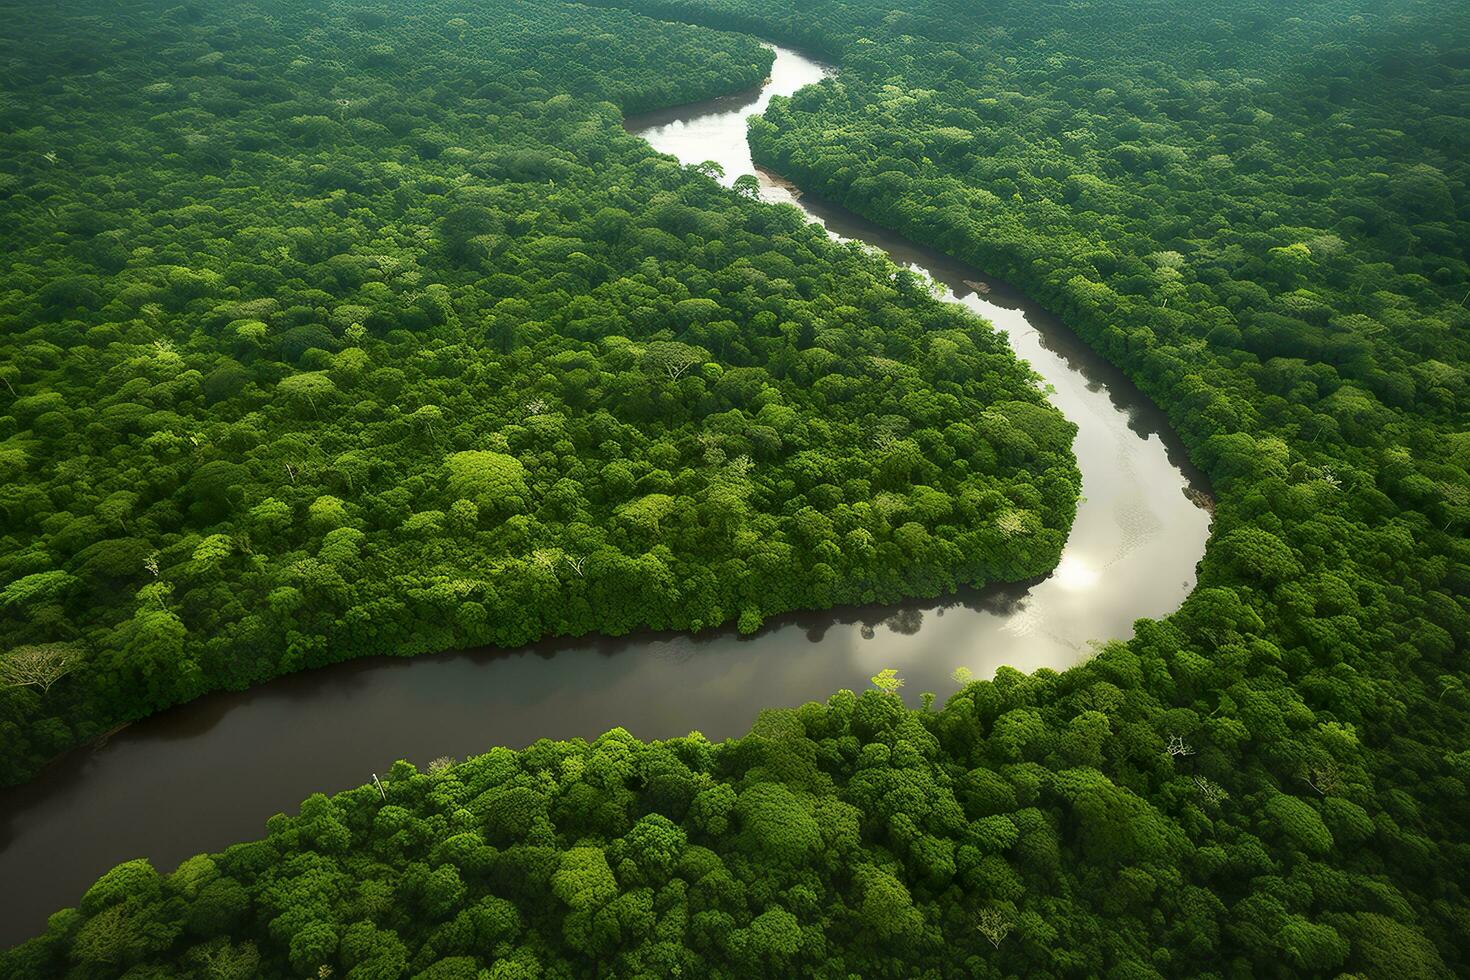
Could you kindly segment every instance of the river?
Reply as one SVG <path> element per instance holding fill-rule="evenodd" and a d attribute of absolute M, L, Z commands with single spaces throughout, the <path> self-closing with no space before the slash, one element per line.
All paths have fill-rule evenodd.
<path fill-rule="evenodd" d="M 539 738 L 593 737 L 618 725 L 645 739 L 679 736 L 697 729 L 716 740 L 744 732 L 762 707 L 798 705 L 844 687 L 861 690 L 882 667 L 897 667 L 912 701 L 926 690 L 945 698 L 957 688 L 948 675 L 961 665 L 986 678 L 999 667 L 1066 669 L 1088 655 L 1091 641 L 1128 637 L 1135 619 L 1170 614 L 1192 589 L 1210 521 L 1186 491 L 1207 489 L 1160 412 L 1135 387 L 1045 311 L 961 263 L 915 246 L 838 208 L 804 198 L 783 180 L 754 168 L 745 139 L 746 117 L 829 72 L 816 62 L 778 46 L 771 78 L 761 90 L 628 119 L 627 128 L 686 163 L 719 162 L 727 182 L 755 172 L 766 200 L 796 205 L 838 239 L 860 239 L 934 279 L 944 297 L 962 303 L 1006 332 L 1016 352 L 1054 387 L 1053 403 L 1079 427 L 1075 448 L 1083 479 L 1083 500 L 1058 569 L 1043 581 L 879 608 L 862 608 L 780 617 L 752 638 L 725 629 L 692 636 L 659 635 L 544 643 L 521 650 L 459 652 L 411 659 L 371 658 L 286 677 L 245 692 L 208 696 L 133 725 L 96 748 L 73 752 L 26 785 L 0 794 L 0 945 L 11 945 L 43 930 L 48 913 L 76 902 L 93 879 L 120 861 L 145 856 L 165 872 L 189 855 L 261 836 L 267 816 L 294 808 L 308 793 L 358 786 L 402 757 L 422 765 L 438 756 L 464 757 L 498 745 L 523 746 Z"/>

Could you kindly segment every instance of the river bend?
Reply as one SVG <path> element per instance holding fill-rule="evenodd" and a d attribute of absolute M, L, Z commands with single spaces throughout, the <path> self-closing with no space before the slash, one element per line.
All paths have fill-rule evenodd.
<path fill-rule="evenodd" d="M 166 872 L 187 856 L 260 836 L 270 814 L 293 810 L 306 794 L 360 785 L 401 757 L 422 765 L 439 756 L 465 757 L 498 744 L 522 746 L 542 737 L 593 737 L 619 724 L 644 739 L 678 736 L 696 729 L 715 739 L 741 734 L 762 707 L 795 705 L 845 687 L 861 689 L 880 668 L 897 667 L 912 695 L 932 690 L 942 699 L 956 688 L 948 675 L 961 665 L 983 678 L 1000 666 L 1065 669 L 1087 656 L 1092 641 L 1129 636 L 1135 619 L 1172 613 L 1192 588 L 1210 522 L 1188 491 L 1205 489 L 1161 413 L 1134 386 L 1042 309 L 963 264 L 917 247 L 842 210 L 803 198 L 789 184 L 752 166 L 745 121 L 770 101 L 822 78 L 830 69 L 779 46 L 771 79 L 758 91 L 628 119 L 627 128 L 685 163 L 719 162 L 728 184 L 741 174 L 756 173 L 765 200 L 795 205 L 839 240 L 861 240 L 935 281 L 943 297 L 963 304 L 1005 332 L 1017 353 L 1054 387 L 1053 403 L 1079 427 L 1075 450 L 1083 478 L 1082 501 L 1059 567 L 1043 581 L 885 607 L 782 616 L 748 639 L 726 629 L 693 636 L 651 635 L 537 644 L 518 651 L 470 651 L 411 659 L 367 658 L 287 677 L 245 692 L 208 696 L 133 725 L 100 747 L 74 752 L 27 785 L 0 794 L 0 946 L 40 933 L 50 912 L 75 903 L 92 880 L 117 862 L 145 855 Z"/>

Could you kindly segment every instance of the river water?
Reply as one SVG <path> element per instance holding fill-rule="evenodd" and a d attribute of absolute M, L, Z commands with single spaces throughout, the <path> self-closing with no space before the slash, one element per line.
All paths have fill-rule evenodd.
<path fill-rule="evenodd" d="M 935 280 L 943 296 L 962 303 L 1006 332 L 1015 350 L 1056 389 L 1051 401 L 1080 427 L 1075 448 L 1083 478 L 1083 500 L 1059 567 L 1043 581 L 879 608 L 860 608 L 782 617 L 751 638 L 717 630 L 694 636 L 653 635 L 543 643 L 519 651 L 471 651 L 411 659 L 373 658 L 289 676 L 246 692 L 209 696 L 133 725 L 102 746 L 72 753 L 28 785 L 0 793 L 0 946 L 40 933 L 50 912 L 75 903 L 94 878 L 120 861 L 146 856 L 165 872 L 192 854 L 260 836 L 267 816 L 294 808 L 306 794 L 358 786 L 402 757 L 422 765 L 439 756 L 465 757 L 496 745 L 523 746 L 539 738 L 594 737 L 617 725 L 646 740 L 702 731 L 714 740 L 743 733 L 762 707 L 798 705 L 844 687 L 861 690 L 882 667 L 897 667 L 911 701 L 926 690 L 944 699 L 957 687 L 948 675 L 961 665 L 983 678 L 1000 666 L 1064 669 L 1089 655 L 1091 641 L 1128 637 L 1134 620 L 1173 612 L 1192 587 L 1210 522 L 1186 491 L 1205 489 L 1159 410 L 1052 316 L 969 267 L 908 243 L 840 209 L 803 198 L 790 185 L 753 167 L 745 139 L 746 119 L 771 99 L 823 78 L 828 68 L 780 47 L 770 80 L 759 91 L 632 118 L 627 128 L 686 163 L 719 162 L 730 184 L 741 174 L 756 173 L 765 200 L 796 205 L 837 238 L 862 240 Z"/>

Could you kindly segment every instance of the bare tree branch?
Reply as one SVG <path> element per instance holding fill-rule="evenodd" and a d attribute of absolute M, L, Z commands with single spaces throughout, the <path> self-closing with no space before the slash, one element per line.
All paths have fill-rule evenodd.
<path fill-rule="evenodd" d="M 1306 767 L 1301 777 L 1313 790 L 1324 796 L 1331 795 L 1341 790 L 1342 781 L 1339 770 L 1333 762 L 1324 765 Z"/>
<path fill-rule="evenodd" d="M 1010 917 L 998 909 L 988 908 L 980 912 L 977 928 L 992 944 L 997 949 L 1013 927 Z"/>
<path fill-rule="evenodd" d="M 655 341 L 646 345 L 644 356 L 647 361 L 657 366 L 672 380 L 676 381 L 690 368 L 709 359 L 708 352 L 701 348 L 674 341 Z"/>
<path fill-rule="evenodd" d="M 1207 804 L 1216 805 L 1229 797 L 1228 792 L 1222 787 L 1203 776 L 1196 776 L 1193 781 L 1197 790 L 1202 798 Z"/>
<path fill-rule="evenodd" d="M 79 667 L 82 659 L 80 652 L 72 643 L 50 643 L 22 646 L 12 650 L 0 660 L 0 684 L 10 687 L 35 686 L 46 692 L 61 678 Z"/>

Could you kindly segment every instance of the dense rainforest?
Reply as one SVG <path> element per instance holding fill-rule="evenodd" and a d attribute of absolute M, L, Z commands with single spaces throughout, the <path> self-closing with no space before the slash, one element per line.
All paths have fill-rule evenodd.
<path fill-rule="evenodd" d="M 879 690 L 763 715 L 750 735 L 714 746 L 698 736 L 645 745 L 622 733 L 392 771 L 383 785 L 305 801 L 299 816 L 273 818 L 268 837 L 160 874 L 141 861 L 111 871 L 41 937 L 0 959 L 0 976 L 857 977 L 1457 976 L 1470 972 L 1470 699 L 1463 656 L 1470 633 L 1470 435 L 1466 431 L 1470 203 L 1470 21 L 1461 7 L 1405 1 L 1177 2 L 914 3 L 902 10 L 862 0 L 620 0 L 638 12 L 786 41 L 834 60 L 841 74 L 773 105 L 750 131 L 757 158 L 807 189 L 1008 279 L 1054 308 L 1166 409 L 1216 488 L 1216 528 L 1194 593 L 1181 610 L 1071 670 L 966 682 L 942 709 L 909 710 L 879 674 Z M 628 159 L 623 195 L 660 180 L 698 220 L 711 213 L 758 238 L 783 212 L 743 202 L 639 154 L 613 132 L 588 184 Z M 1063 515 L 1064 454 L 1018 456 L 1004 507 Z M 81 304 L 58 316 L 18 289 L 11 319 L 39 339 L 109 322 Z M 951 326 L 901 279 L 866 271 L 928 337 L 935 317 L 1001 363 L 975 325 Z M 818 294 L 845 263 L 875 266 L 788 229 Z M 351 405 L 331 373 L 345 345 L 274 362 L 334 381 L 330 419 Z M 73 594 L 58 590 L 12 629 L 62 621 Z M 463 239 L 493 256 L 520 239 L 502 224 Z M 13 730 L 30 739 L 44 709 L 8 703 Z M 713 338 L 670 330 L 670 341 L 696 346 L 733 373 Z M 762 365 L 794 410 L 819 381 L 785 394 L 782 367 Z M 80 243 L 52 232 L 44 247 L 71 262 Z M 918 377 L 944 396 L 926 345 Z M 453 248 L 445 229 L 427 220 L 428 248 Z M 106 270 L 84 283 L 101 310 Z M 438 89 L 424 104 L 439 114 L 454 97 Z M 824 403 L 802 419 L 810 427 L 838 410 Z M 393 334 L 362 319 L 365 333 L 388 346 Z M 242 372 L 270 357 L 239 348 Z M 566 118 L 536 109 L 537 133 Z M 753 316 L 731 333 L 751 344 Z M 903 329 L 873 323 L 881 342 Z"/>
<path fill-rule="evenodd" d="M 695 630 L 733 621 L 749 632 L 774 612 L 949 592 L 961 585 L 1032 578 L 1054 567 L 1074 512 L 1079 478 L 1069 449 L 1075 428 L 1045 402 L 1036 377 L 985 322 L 931 298 L 918 279 L 857 248 L 835 246 L 791 210 L 772 209 L 657 155 L 621 129 L 619 112 L 758 84 L 772 55 L 754 41 L 616 12 L 546 4 L 461 8 L 437 1 L 395 11 L 293 3 L 175 7 L 68 5 L 20 5 L 9 48 L 12 90 L 5 108 L 3 215 L 11 259 L 3 291 L 0 600 L 7 680 L 36 682 L 0 689 L 0 780 L 17 781 L 58 752 L 132 718 L 197 695 L 363 654 L 402 655 L 634 628 Z"/>
<path fill-rule="evenodd" d="M 1242 972 L 1354 970 L 1376 976 L 1434 976 L 1442 960 L 1470 972 L 1470 849 L 1464 829 L 1470 821 L 1470 709 L 1463 656 L 1470 636 L 1470 387 L 1470 14 L 1461 6 L 1411 2 L 1219 3 L 1202 12 L 1179 3 L 991 4 L 921 3 L 902 10 L 861 0 L 790 7 L 770 0 L 651 0 L 633 7 L 802 44 L 841 62 L 842 74 L 773 104 L 750 128 L 754 157 L 810 191 L 1014 283 L 1055 311 L 1163 406 L 1217 491 L 1216 522 L 1195 595 L 1168 622 L 1143 624 L 1130 646 L 1162 707 L 1189 710 L 1173 732 L 1200 752 L 1219 752 L 1208 774 L 1233 794 L 1214 826 L 1193 831 L 1201 862 L 1182 864 L 1186 879 L 1222 902 L 1220 946 Z M 1358 843 L 1334 831 L 1324 853 L 1270 846 L 1268 831 L 1297 807 L 1325 820 L 1343 801 L 1362 808 L 1375 829 Z M 1395 909 L 1320 880 L 1324 868 L 1389 890 Z M 1237 855 L 1214 867 L 1204 849 L 1266 840 L 1263 862 Z M 1405 928 L 1403 943 L 1362 931 L 1381 914 Z M 1147 781 L 1129 784 L 1165 810 L 1180 806 Z M 1218 952 L 1170 972 L 1222 968 Z M 1114 734 L 1139 715 L 1110 712 Z M 1298 922 L 1328 929 L 1306 940 Z M 1103 770 L 1127 782 L 1126 762 Z"/>

